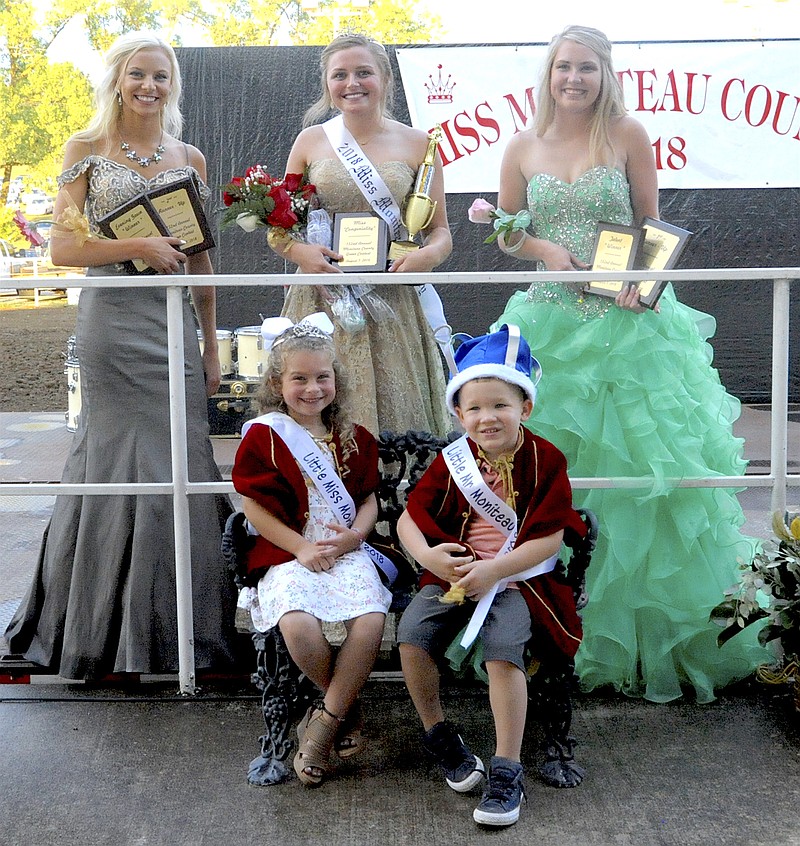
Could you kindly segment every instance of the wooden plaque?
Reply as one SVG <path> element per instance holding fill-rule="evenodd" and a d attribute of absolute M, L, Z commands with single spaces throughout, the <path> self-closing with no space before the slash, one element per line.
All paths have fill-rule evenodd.
<path fill-rule="evenodd" d="M 210 249 L 216 245 L 203 208 L 202 202 L 193 177 L 187 177 L 150 191 L 147 195 L 158 214 L 172 236 L 180 238 L 186 242 L 179 249 L 189 256 Z"/>
<path fill-rule="evenodd" d="M 96 222 L 100 231 L 109 238 L 121 240 L 131 238 L 169 236 L 170 232 L 146 195 L 139 195 Z M 143 259 L 122 262 L 128 274 L 145 274 L 154 272 Z"/>
<path fill-rule="evenodd" d="M 643 230 L 638 227 L 600 222 L 597 227 L 590 265 L 592 270 L 611 271 L 623 271 L 635 269 L 639 251 L 644 237 Z M 589 282 L 584 290 L 589 293 L 614 298 L 620 293 L 625 283 L 618 281 L 608 281 L 604 282 Z"/>
<path fill-rule="evenodd" d="M 641 231 L 642 236 L 635 253 L 633 265 L 623 269 L 664 270 L 672 269 L 678 262 L 692 233 L 687 230 L 661 220 L 645 217 Z M 598 227 L 592 261 L 593 269 L 622 269 L 620 252 L 620 266 L 614 264 L 616 251 L 608 247 L 615 237 L 635 228 L 602 223 Z M 666 281 L 648 280 L 638 283 L 641 305 L 653 309 L 667 285 Z M 601 296 L 616 297 L 622 287 L 622 283 L 616 282 L 590 283 L 584 290 Z"/>
<path fill-rule="evenodd" d="M 352 213 L 335 213 L 333 221 L 333 250 L 344 257 L 337 265 L 343 272 L 384 272 L 387 266 L 388 250 L 388 226 L 382 218 L 370 212 L 356 212 Z"/>
<path fill-rule="evenodd" d="M 187 242 L 178 248 L 188 256 L 209 249 L 215 244 L 194 179 L 186 177 L 137 196 L 98 221 L 99 230 L 109 238 L 116 239 L 147 237 L 172 236 Z M 155 272 L 141 258 L 123 262 L 126 272 L 133 274 L 146 274 Z"/>

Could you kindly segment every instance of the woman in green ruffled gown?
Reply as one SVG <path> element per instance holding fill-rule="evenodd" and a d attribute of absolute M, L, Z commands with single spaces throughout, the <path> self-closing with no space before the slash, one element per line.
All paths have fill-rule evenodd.
<path fill-rule="evenodd" d="M 710 610 L 736 580 L 737 558 L 750 559 L 754 543 L 738 532 L 744 518 L 734 492 L 724 488 L 674 488 L 672 478 L 743 474 L 742 441 L 732 435 L 732 424 L 739 414 L 739 401 L 725 391 L 711 362 L 714 319 L 679 303 L 670 287 L 663 294 L 658 312 L 640 308 L 636 291 L 626 290 L 615 300 L 581 294 L 580 286 L 542 280 L 513 295 L 498 323 L 518 323 L 542 365 L 544 373 L 530 427 L 566 452 L 572 477 L 645 476 L 642 489 L 576 491 L 575 504 L 594 509 L 601 523 L 601 537 L 588 574 L 589 604 L 584 613 L 584 641 L 577 657 L 577 669 L 585 690 L 609 684 L 626 693 L 661 702 L 678 698 L 691 685 L 699 702 L 712 701 L 715 689 L 744 677 L 770 656 L 748 631 L 719 649 L 716 640 L 719 629 L 708 621 Z M 596 30 L 570 26 L 550 44 L 534 127 L 512 138 L 503 160 L 497 205 L 510 214 L 529 208 L 532 231 L 500 237 L 502 250 L 537 264 L 539 271 L 586 269 L 598 220 L 623 224 L 658 215 L 656 167 L 646 130 L 625 111 L 606 36 Z"/>

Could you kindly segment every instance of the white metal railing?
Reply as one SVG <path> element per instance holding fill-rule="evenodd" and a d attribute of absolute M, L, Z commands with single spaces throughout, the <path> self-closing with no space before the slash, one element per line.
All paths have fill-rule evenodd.
<path fill-rule="evenodd" d="M 175 553 L 180 691 L 185 694 L 196 693 L 194 658 L 189 511 L 189 495 L 234 492 L 231 482 L 190 482 L 188 478 L 183 347 L 182 290 L 185 286 L 210 285 L 218 287 L 309 285 L 321 284 L 319 275 L 273 275 L 152 276 L 68 278 L 59 279 L 58 287 L 165 287 L 167 291 L 168 354 L 172 467 L 172 482 L 81 484 L 51 483 L 0 483 L 0 495 L 109 495 L 125 493 L 172 495 L 174 507 Z M 788 475 L 787 462 L 790 282 L 800 278 L 800 268 L 751 268 L 656 271 L 592 272 L 593 281 L 621 280 L 630 282 L 657 279 L 673 282 L 713 282 L 762 281 L 773 286 L 772 398 L 770 467 L 768 474 L 675 479 L 667 480 L 674 487 L 770 487 L 772 510 L 785 511 L 787 486 L 800 484 L 800 474 Z M 544 274 L 532 270 L 516 272 L 436 273 L 433 280 L 437 286 L 505 283 L 519 288 L 544 279 Z M 348 284 L 423 285 L 432 281 L 429 274 L 347 274 Z M 571 482 L 574 489 L 601 488 L 639 488 L 644 485 L 640 477 L 572 477 Z M 586 282 L 586 271 L 551 274 L 547 277 L 557 282 Z M 0 288 L 11 280 L 0 276 Z"/>

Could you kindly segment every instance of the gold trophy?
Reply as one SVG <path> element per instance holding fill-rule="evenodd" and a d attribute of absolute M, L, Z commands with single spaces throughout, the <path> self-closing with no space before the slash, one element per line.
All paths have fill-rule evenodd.
<path fill-rule="evenodd" d="M 435 170 L 435 156 L 442 133 L 441 127 L 437 124 L 428 135 L 428 146 L 422 163 L 417 174 L 414 191 L 406 197 L 401 213 L 402 222 L 408 230 L 409 240 L 391 242 L 388 259 L 394 260 L 421 248 L 414 240 L 415 236 L 429 225 L 435 212 L 437 204 L 428 194 Z"/>

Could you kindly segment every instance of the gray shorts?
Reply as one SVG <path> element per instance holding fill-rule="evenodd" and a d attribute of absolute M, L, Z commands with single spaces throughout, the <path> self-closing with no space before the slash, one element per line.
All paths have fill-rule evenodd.
<path fill-rule="evenodd" d="M 426 585 L 415 596 L 404 612 L 397 629 L 397 642 L 411 644 L 424 650 L 438 661 L 455 637 L 467 623 L 475 609 L 476 603 L 468 600 L 462 605 L 442 603 L 437 599 L 445 593 L 439 585 Z M 530 612 L 520 590 L 508 589 L 496 595 L 480 631 L 484 652 L 484 661 L 507 661 L 525 672 L 525 647 L 531 636 Z"/>

